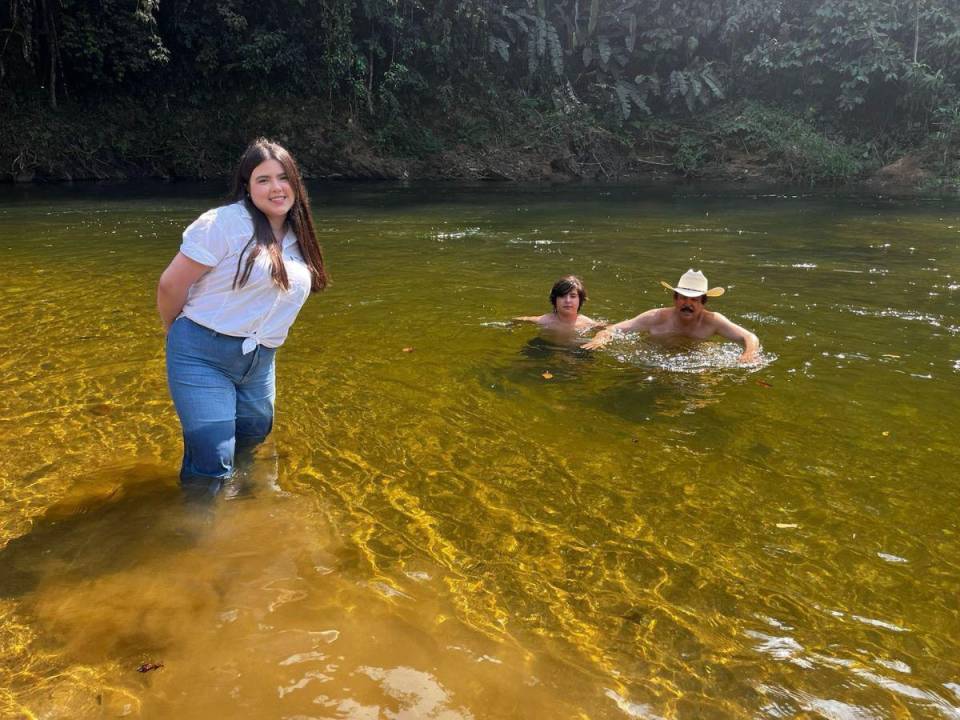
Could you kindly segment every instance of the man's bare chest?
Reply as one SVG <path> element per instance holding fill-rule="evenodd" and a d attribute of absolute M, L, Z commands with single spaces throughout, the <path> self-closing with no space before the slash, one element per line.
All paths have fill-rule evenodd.
<path fill-rule="evenodd" d="M 707 340 L 715 334 L 714 328 L 708 324 L 700 323 L 693 325 L 686 326 L 671 322 L 665 322 L 652 326 L 649 331 L 650 336 L 658 339 L 667 340 L 671 338 L 689 338 L 697 340 Z"/>

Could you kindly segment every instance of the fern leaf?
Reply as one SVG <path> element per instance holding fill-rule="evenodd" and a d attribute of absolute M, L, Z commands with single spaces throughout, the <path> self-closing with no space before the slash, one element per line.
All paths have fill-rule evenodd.
<path fill-rule="evenodd" d="M 650 110 L 646 102 L 646 94 L 641 87 L 627 81 L 621 81 L 617 84 L 621 86 L 627 91 L 629 97 L 633 104 L 645 114 L 650 114 Z"/>
<path fill-rule="evenodd" d="M 612 50 L 607 37 L 601 36 L 598 40 L 598 49 L 601 61 L 604 66 L 608 64 Z"/>
<path fill-rule="evenodd" d="M 621 112 L 624 119 L 628 119 L 631 111 L 630 99 L 628 90 L 624 87 L 622 83 L 617 83 L 614 88 L 614 89 L 619 100 Z"/>
<path fill-rule="evenodd" d="M 711 69 L 708 65 L 701 74 L 701 79 L 708 87 L 713 94 L 718 99 L 724 99 L 724 94 L 717 80 L 713 74 Z"/>
<path fill-rule="evenodd" d="M 703 85 L 696 75 L 690 74 L 688 78 L 688 92 L 684 99 L 688 109 L 693 112 L 698 102 L 703 102 L 702 96 L 703 90 Z"/>
<path fill-rule="evenodd" d="M 491 36 L 489 39 L 490 51 L 491 53 L 496 52 L 505 63 L 509 63 L 509 43 L 502 39 Z"/>
<path fill-rule="evenodd" d="M 668 92 L 668 99 L 679 98 L 685 98 L 688 91 L 688 84 L 685 75 L 682 71 L 675 70 L 669 75 Z"/>

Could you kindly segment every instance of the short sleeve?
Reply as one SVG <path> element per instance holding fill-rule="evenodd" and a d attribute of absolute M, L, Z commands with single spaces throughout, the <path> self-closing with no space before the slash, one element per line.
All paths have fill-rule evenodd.
<path fill-rule="evenodd" d="M 196 220 L 184 231 L 180 252 L 187 257 L 206 266 L 214 267 L 231 254 L 232 245 L 229 219 L 221 214 L 222 207 L 207 211 Z"/>

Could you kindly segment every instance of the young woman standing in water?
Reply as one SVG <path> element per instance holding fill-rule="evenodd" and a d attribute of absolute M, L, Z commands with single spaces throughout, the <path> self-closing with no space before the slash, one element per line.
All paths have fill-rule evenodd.
<path fill-rule="evenodd" d="M 234 177 L 232 204 L 208 210 L 185 230 L 179 252 L 160 277 L 157 296 L 158 310 L 166 332 L 166 360 L 169 389 L 183 429 L 184 451 L 180 478 L 184 484 L 209 487 L 214 493 L 232 472 L 236 447 L 261 443 L 272 429 L 275 393 L 274 351 L 284 342 L 289 329 L 310 293 L 324 289 L 328 283 L 325 262 L 316 237 L 307 193 L 294 158 L 281 145 L 260 138 L 244 151 Z"/>

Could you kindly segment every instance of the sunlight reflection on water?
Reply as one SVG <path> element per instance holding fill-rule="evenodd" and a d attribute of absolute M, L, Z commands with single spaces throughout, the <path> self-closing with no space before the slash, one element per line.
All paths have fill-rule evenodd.
<path fill-rule="evenodd" d="M 742 363 L 738 360 L 743 348 L 735 344 L 725 343 L 703 343 L 683 351 L 669 351 L 647 342 L 636 348 L 623 351 L 614 351 L 617 360 L 622 363 L 638 367 L 654 368 L 679 373 L 705 373 L 714 370 L 726 370 L 737 369 L 749 372 L 753 372 L 764 369 L 777 360 L 776 354 L 760 351 L 756 360 L 749 363 Z"/>
<path fill-rule="evenodd" d="M 152 189 L 145 199 L 82 189 L 38 191 L 37 200 L 0 203 L 12 281 L 0 286 L 0 369 L 5 401 L 0 428 L 0 714 L 37 716 L 250 717 L 615 718 L 956 716 L 960 654 L 956 632 L 960 489 L 948 471 L 960 458 L 951 429 L 958 417 L 957 301 L 941 276 L 956 273 L 955 236 L 943 237 L 943 218 L 957 209 L 792 196 L 659 196 L 635 189 L 435 190 L 366 186 L 322 191 L 315 202 L 336 285 L 308 303 L 278 359 L 278 416 L 273 438 L 214 502 L 192 505 L 176 489 L 180 434 L 165 390 L 162 345 L 152 306 L 155 278 L 175 250 L 182 227 L 215 200 L 213 190 Z M 739 345 L 723 342 L 670 347 L 631 337 L 592 353 L 508 319 L 544 310 L 555 278 L 579 271 L 590 289 L 589 316 L 617 320 L 665 302 L 657 282 L 693 265 L 729 289 L 716 308 L 758 334 L 765 349 L 757 365 L 738 365 Z"/>

